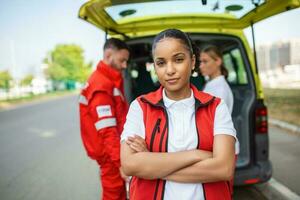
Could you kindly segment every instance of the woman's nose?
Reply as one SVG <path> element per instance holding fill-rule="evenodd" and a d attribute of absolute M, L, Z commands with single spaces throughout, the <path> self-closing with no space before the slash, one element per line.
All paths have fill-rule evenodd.
<path fill-rule="evenodd" d="M 175 73 L 175 69 L 172 62 L 168 62 L 170 63 L 167 63 L 167 66 L 166 71 L 168 75 L 171 75 Z"/>

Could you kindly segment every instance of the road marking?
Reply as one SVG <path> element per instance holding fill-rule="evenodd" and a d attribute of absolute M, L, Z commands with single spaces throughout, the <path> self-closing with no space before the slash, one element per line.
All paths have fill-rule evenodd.
<path fill-rule="evenodd" d="M 55 137 L 56 135 L 54 131 L 45 131 L 40 133 L 40 137 L 47 138 Z"/>
<path fill-rule="evenodd" d="M 287 122 L 275 119 L 269 118 L 269 123 L 272 125 L 279 126 L 281 128 L 288 129 L 288 130 L 293 132 L 296 133 L 300 133 L 300 126 L 295 125 L 293 124 L 287 123 Z"/>
<path fill-rule="evenodd" d="M 296 194 L 296 193 L 292 191 L 287 187 L 279 182 L 273 178 L 271 178 L 269 182 L 269 185 L 274 189 L 279 192 L 285 197 L 286 197 L 287 200 L 300 200 L 300 196 Z"/>

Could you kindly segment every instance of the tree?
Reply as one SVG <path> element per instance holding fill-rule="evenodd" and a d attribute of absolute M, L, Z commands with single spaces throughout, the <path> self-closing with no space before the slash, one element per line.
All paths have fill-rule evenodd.
<path fill-rule="evenodd" d="M 34 76 L 30 74 L 26 76 L 21 80 L 21 84 L 22 86 L 26 86 L 30 85 L 34 77 L 32 77 Z"/>
<path fill-rule="evenodd" d="M 50 64 L 47 70 L 47 73 L 49 77 L 51 80 L 60 81 L 67 80 L 68 78 L 68 72 L 65 68 L 60 65 L 56 63 L 51 63 L 53 64 Z"/>
<path fill-rule="evenodd" d="M 92 64 L 85 64 L 84 59 L 83 53 L 83 49 L 79 46 L 74 44 L 63 44 L 55 46 L 55 49 L 50 52 L 50 56 L 44 59 L 47 64 L 48 64 L 48 68 L 46 72 L 49 78 L 55 81 L 72 81 L 85 82 L 87 78 L 91 71 Z"/>
<path fill-rule="evenodd" d="M 10 87 L 10 82 L 12 79 L 12 77 L 8 71 L 4 71 L 0 72 L 0 88 L 2 88 L 8 90 Z"/>

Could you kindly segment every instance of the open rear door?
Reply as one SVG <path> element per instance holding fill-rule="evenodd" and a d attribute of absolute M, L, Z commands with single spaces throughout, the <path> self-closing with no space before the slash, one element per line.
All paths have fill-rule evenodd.
<path fill-rule="evenodd" d="M 267 18 L 286 11 L 297 8 L 300 6 L 300 0 L 265 0 L 265 2 L 261 4 L 260 5 L 256 4 L 256 8 L 251 11 L 242 17 L 239 21 L 241 28 L 245 28 L 249 26 L 253 23 L 253 24 Z M 259 0 L 252 0 L 255 6 L 255 2 L 262 2 Z"/>
<path fill-rule="evenodd" d="M 157 32 L 163 28 L 170 28 L 168 27 L 178 28 L 186 31 L 192 27 L 196 29 L 206 28 L 229 29 L 243 29 L 255 23 L 272 16 L 300 6 L 300 0 L 210 0 L 206 1 L 194 0 L 183 0 L 179 1 L 167 0 L 139 0 L 91 0 L 81 6 L 79 13 L 79 17 L 89 22 L 111 35 L 119 34 L 128 35 L 134 34 L 139 35 L 143 33 Z"/>

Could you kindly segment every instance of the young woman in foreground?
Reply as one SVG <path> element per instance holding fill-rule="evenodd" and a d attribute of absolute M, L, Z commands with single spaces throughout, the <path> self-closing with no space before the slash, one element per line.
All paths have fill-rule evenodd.
<path fill-rule="evenodd" d="M 190 85 L 189 79 L 196 62 L 195 54 L 188 36 L 179 30 L 169 29 L 158 34 L 154 40 L 152 50 L 155 68 L 161 87 L 156 91 L 139 97 L 131 104 L 127 118 L 121 138 L 121 163 L 123 171 L 129 176 L 133 176 L 130 185 L 130 200 L 160 199 L 171 200 L 194 200 L 203 199 L 210 200 L 231 199 L 228 182 L 233 177 L 234 169 L 236 133 L 227 107 L 223 101 L 205 93 L 198 91 L 194 86 Z"/>

